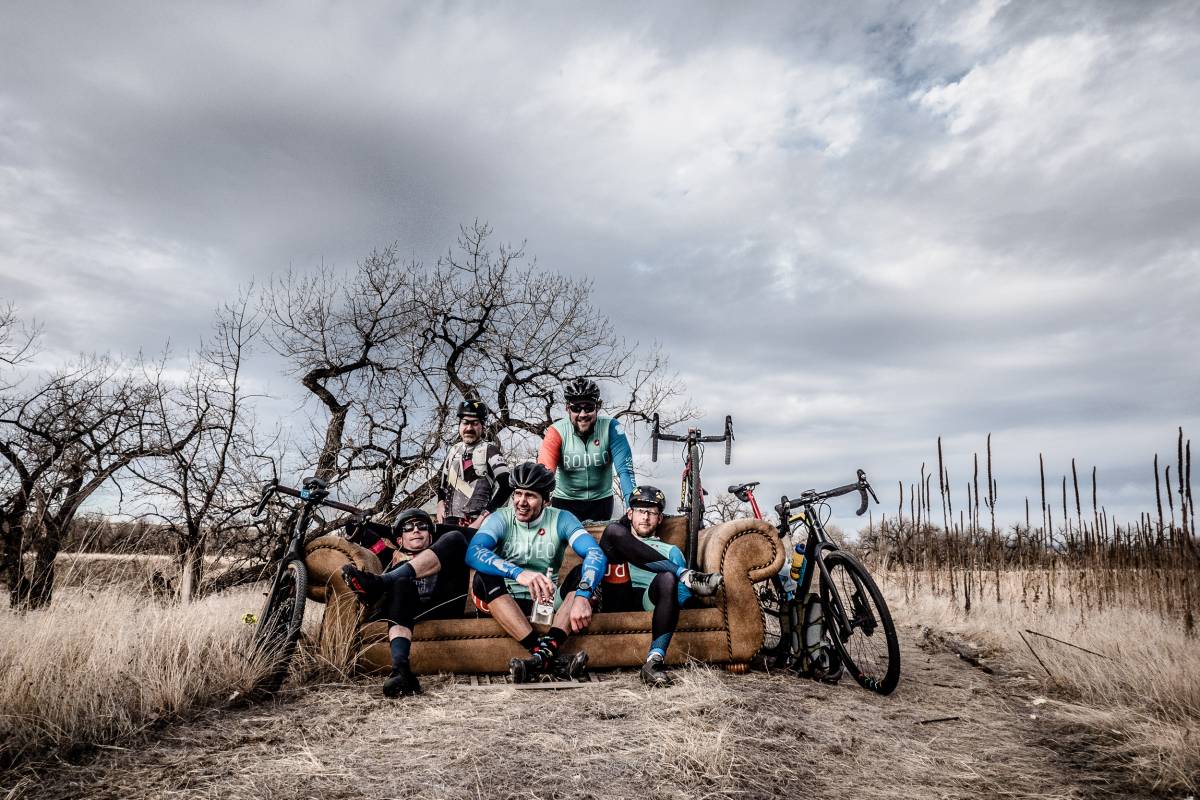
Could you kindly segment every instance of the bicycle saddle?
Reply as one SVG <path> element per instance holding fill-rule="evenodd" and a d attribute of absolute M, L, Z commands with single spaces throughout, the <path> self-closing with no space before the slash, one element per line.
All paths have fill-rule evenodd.
<path fill-rule="evenodd" d="M 754 489 L 760 483 L 756 481 L 737 485 L 732 485 L 728 487 L 728 491 L 738 499 L 743 502 L 749 502 L 749 496 L 748 492 Z"/>

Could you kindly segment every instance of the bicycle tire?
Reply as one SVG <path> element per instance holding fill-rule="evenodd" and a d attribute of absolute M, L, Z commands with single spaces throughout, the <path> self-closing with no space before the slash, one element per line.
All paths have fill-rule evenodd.
<path fill-rule="evenodd" d="M 689 481 L 688 486 L 688 534 L 686 560 L 689 568 L 697 570 L 698 550 L 698 536 L 703 523 L 703 503 L 702 492 L 695 447 L 689 447 L 688 458 Z"/>
<path fill-rule="evenodd" d="M 850 554 L 835 550 L 822 556 L 830 579 L 822 573 L 820 592 L 822 607 L 830 637 L 843 660 L 845 667 L 861 686 L 880 695 L 887 695 L 895 690 L 900 678 L 900 657 L 898 639 L 890 612 L 877 585 L 864 566 Z"/>
<path fill-rule="evenodd" d="M 279 579 L 272 587 L 265 601 L 254 635 L 252 657 L 264 663 L 264 674 L 255 686 L 257 690 L 268 693 L 276 692 L 285 680 L 299 637 L 305 611 L 307 595 L 307 570 L 303 561 L 296 559 L 290 561 Z"/>
<path fill-rule="evenodd" d="M 787 597 L 784 584 L 780 576 L 776 574 L 763 581 L 754 584 L 762 616 L 764 636 L 762 646 L 756 659 L 758 665 L 765 669 L 789 667 L 797 650 L 793 603 Z"/>

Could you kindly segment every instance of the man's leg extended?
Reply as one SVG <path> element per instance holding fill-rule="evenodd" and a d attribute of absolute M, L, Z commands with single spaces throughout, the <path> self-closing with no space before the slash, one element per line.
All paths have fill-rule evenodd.
<path fill-rule="evenodd" d="M 710 596 L 716 593 L 722 582 L 720 573 L 702 573 L 688 569 L 669 560 L 643 541 L 626 525 L 615 523 L 607 526 L 600 541 L 600 545 L 610 563 L 627 562 L 646 570 L 657 573 L 671 573 L 683 583 L 695 596 Z"/>
<path fill-rule="evenodd" d="M 344 582 L 364 604 L 371 605 L 396 582 L 404 579 L 425 578 L 439 573 L 445 568 L 465 569 L 466 538 L 460 531 L 450 531 L 443 534 L 428 548 L 420 552 L 408 562 L 381 575 L 376 575 L 349 564 L 343 566 L 341 571 Z"/>

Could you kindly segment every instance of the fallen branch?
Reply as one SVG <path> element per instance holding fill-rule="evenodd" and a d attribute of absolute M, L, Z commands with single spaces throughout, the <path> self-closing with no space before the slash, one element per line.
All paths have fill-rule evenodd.
<path fill-rule="evenodd" d="M 1052 636 L 1034 631 L 1026 628 L 1025 632 L 1069 646 L 1089 654 L 1109 660 L 1116 660 L 1111 657 L 1088 649 L 1083 647 Z"/>
<path fill-rule="evenodd" d="M 1019 636 L 1020 636 L 1033 656 L 1047 673 L 1048 676 L 1053 679 L 1053 675 L 1029 642 L 1022 631 L 1018 631 Z"/>
<path fill-rule="evenodd" d="M 958 716 L 951 716 L 949 717 L 943 717 L 924 720 L 919 721 L 916 723 L 921 725 L 960 720 L 962 718 Z"/>

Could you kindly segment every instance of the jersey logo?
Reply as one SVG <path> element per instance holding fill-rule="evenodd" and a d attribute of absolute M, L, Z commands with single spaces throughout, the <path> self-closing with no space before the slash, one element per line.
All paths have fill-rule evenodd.
<path fill-rule="evenodd" d="M 538 532 L 537 533 L 538 536 L 544 536 L 546 532 L 546 528 L 539 528 Z"/>
<path fill-rule="evenodd" d="M 602 579 L 603 583 L 622 584 L 631 582 L 627 564 L 623 562 L 620 563 L 611 563 L 607 564 L 605 573 Z"/>
<path fill-rule="evenodd" d="M 601 440 L 597 439 L 593 441 L 594 446 L 600 446 L 600 441 Z"/>

